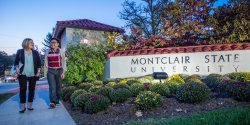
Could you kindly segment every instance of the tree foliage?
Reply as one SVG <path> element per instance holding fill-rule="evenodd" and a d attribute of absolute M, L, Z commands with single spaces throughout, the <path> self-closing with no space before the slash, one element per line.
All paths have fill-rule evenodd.
<path fill-rule="evenodd" d="M 9 68 L 9 67 L 13 65 L 14 59 L 13 57 L 16 55 L 11 56 L 7 56 L 9 55 L 5 52 L 4 51 L 0 51 L 0 76 L 3 75 L 4 75 L 4 71 Z"/>
<path fill-rule="evenodd" d="M 176 0 L 169 5 L 170 6 L 165 6 L 165 11 L 163 18 L 164 22 L 165 22 L 163 30 L 163 35 L 166 36 L 170 37 L 174 42 L 177 42 L 177 44 L 184 45 L 197 44 L 197 40 L 207 38 L 209 25 L 208 20 L 215 0 L 198 0 L 200 1 L 194 0 Z"/>
<path fill-rule="evenodd" d="M 228 5 L 224 5 L 215 9 L 215 11 L 210 20 L 210 22 L 213 28 L 214 33 L 215 33 L 213 37 L 214 41 L 214 43 L 228 43 L 245 42 L 250 41 L 250 15 L 249 10 L 250 6 L 250 2 L 246 0 L 231 0 Z"/>
<path fill-rule="evenodd" d="M 49 33 L 47 34 L 45 40 L 44 38 L 44 42 L 41 43 L 44 45 L 44 48 L 42 48 L 42 52 L 45 52 L 50 46 L 50 42 L 53 37 L 53 34 L 51 34 L 54 32 L 55 28 L 53 28 L 52 31 L 52 33 L 51 32 L 47 32 Z"/>
<path fill-rule="evenodd" d="M 127 0 L 121 5 L 123 6 L 123 10 L 120 13 L 120 18 L 126 21 L 126 26 L 129 27 L 140 27 L 142 32 L 143 37 L 148 38 L 149 38 L 153 35 L 158 34 L 160 34 L 160 30 L 163 24 L 162 25 L 161 17 L 163 13 L 164 9 L 162 8 L 169 3 L 169 0 L 141 0 L 140 4 L 135 3 L 137 2 Z"/>
<path fill-rule="evenodd" d="M 101 79 L 102 76 L 104 72 L 105 63 L 106 59 L 105 53 L 107 49 L 106 47 L 101 44 L 87 45 L 89 44 L 70 44 L 67 49 L 67 56 L 68 54 L 67 61 L 67 70 L 65 79 L 67 83 L 72 84 L 77 84 L 81 82 L 83 78 L 87 78 L 88 80 L 92 80 Z"/>

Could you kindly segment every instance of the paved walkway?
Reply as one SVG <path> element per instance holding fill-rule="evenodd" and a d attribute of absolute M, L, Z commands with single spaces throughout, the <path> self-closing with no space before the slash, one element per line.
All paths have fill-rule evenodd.
<path fill-rule="evenodd" d="M 18 112 L 20 109 L 19 98 L 19 94 L 16 95 L 11 98 L 2 104 L 0 106 L 0 125 L 74 125 L 76 124 L 67 111 L 63 105 L 61 104 L 54 109 L 49 109 L 49 103 L 48 88 L 42 89 L 36 89 L 36 92 L 33 104 L 34 111 L 30 111 L 26 110 L 25 113 L 21 114 Z"/>

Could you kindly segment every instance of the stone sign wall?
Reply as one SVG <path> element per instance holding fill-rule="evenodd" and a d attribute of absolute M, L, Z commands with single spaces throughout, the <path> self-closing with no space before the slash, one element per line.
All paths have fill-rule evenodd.
<path fill-rule="evenodd" d="M 224 74 L 234 72 L 250 72 L 250 43 L 239 43 L 237 44 L 226 44 L 194 46 L 182 47 L 173 47 L 165 48 L 147 49 L 133 50 L 117 51 L 113 51 L 107 54 L 106 72 L 106 78 L 115 78 L 136 77 L 154 73 L 155 72 L 165 72 L 169 74 L 169 75 L 178 73 L 181 74 L 194 74 L 207 75 L 213 73 Z"/>

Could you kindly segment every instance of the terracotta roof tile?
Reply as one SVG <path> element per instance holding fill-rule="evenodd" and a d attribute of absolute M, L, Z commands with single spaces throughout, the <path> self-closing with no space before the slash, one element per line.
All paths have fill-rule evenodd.
<path fill-rule="evenodd" d="M 129 56 L 144 55 L 161 54 L 181 53 L 189 53 L 202 52 L 219 51 L 223 51 L 240 50 L 250 50 L 250 43 L 238 43 L 234 44 L 221 44 L 207 45 L 193 46 L 177 47 L 159 48 L 147 49 L 129 50 L 125 50 L 121 51 L 117 50 L 114 50 L 108 53 L 107 54 L 107 58 L 108 58 L 116 56 Z"/>
<path fill-rule="evenodd" d="M 77 20 L 73 20 L 61 21 L 57 21 L 56 27 L 54 35 L 54 37 L 60 38 L 58 37 L 61 35 L 63 31 L 66 27 L 73 28 L 85 29 L 94 30 L 105 31 L 112 32 L 116 32 L 123 33 L 125 32 L 124 29 L 116 27 L 101 23 L 87 19 L 81 19 Z"/>

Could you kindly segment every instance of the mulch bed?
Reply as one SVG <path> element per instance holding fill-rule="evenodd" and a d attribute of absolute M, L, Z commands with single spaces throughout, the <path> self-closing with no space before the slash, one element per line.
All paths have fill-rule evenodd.
<path fill-rule="evenodd" d="M 159 107 L 153 109 L 149 111 L 142 112 L 142 116 L 138 117 L 137 118 L 136 112 L 138 111 L 136 106 L 134 102 L 134 98 L 131 98 L 124 103 L 114 103 L 110 106 L 108 108 L 106 111 L 99 112 L 95 114 L 90 114 L 82 113 L 84 112 L 78 110 L 74 110 L 69 102 L 63 102 L 63 104 L 66 108 L 71 116 L 73 118 L 77 125 L 116 125 L 125 123 L 131 120 L 145 119 L 150 118 L 166 118 L 172 116 L 187 116 L 192 113 L 195 113 L 205 111 L 209 111 L 217 109 L 225 108 L 246 107 L 250 107 L 250 102 L 239 102 L 234 100 L 230 98 L 219 98 L 214 96 L 214 97 L 209 99 L 206 101 L 200 103 L 194 104 L 181 103 L 177 101 L 174 97 L 170 98 L 164 98 L 163 105 Z"/>

